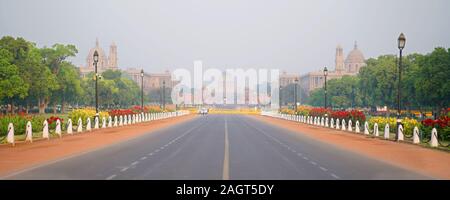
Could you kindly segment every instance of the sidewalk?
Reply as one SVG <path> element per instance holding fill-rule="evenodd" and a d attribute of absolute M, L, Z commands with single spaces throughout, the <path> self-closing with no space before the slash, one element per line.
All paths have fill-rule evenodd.
<path fill-rule="evenodd" d="M 337 130 L 333 130 L 301 123 L 263 116 L 254 116 L 255 118 L 263 121 L 295 132 L 329 144 L 333 145 L 379 160 L 407 169 L 414 171 L 440 179 L 450 179 L 450 153 L 442 151 L 405 143 L 401 143 L 368 137 L 361 134 L 352 134 Z"/>
<path fill-rule="evenodd" d="M 18 143 L 14 148 L 10 144 L 0 145 L 0 177 L 15 172 L 41 164 L 47 162 L 90 151 L 119 142 L 137 137 L 141 135 L 147 134 L 151 131 L 155 131 L 167 127 L 171 125 L 189 120 L 195 117 L 195 115 L 187 115 L 173 118 L 165 119 L 126 126 L 103 129 L 94 130 L 90 132 L 76 133 L 73 135 L 64 135 L 61 139 L 55 138 L 48 140 L 42 140 L 31 143 Z"/>

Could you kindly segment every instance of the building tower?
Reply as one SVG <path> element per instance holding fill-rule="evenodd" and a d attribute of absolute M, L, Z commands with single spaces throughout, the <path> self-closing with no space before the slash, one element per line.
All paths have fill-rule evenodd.
<path fill-rule="evenodd" d="M 108 62 L 110 70 L 111 69 L 116 69 L 118 68 L 117 55 L 117 47 L 115 43 L 113 42 L 110 47 L 109 56 L 108 58 L 109 62 Z"/>
<path fill-rule="evenodd" d="M 335 71 L 339 73 L 341 73 L 344 69 L 344 60 L 343 49 L 339 44 L 336 49 L 335 64 Z"/>

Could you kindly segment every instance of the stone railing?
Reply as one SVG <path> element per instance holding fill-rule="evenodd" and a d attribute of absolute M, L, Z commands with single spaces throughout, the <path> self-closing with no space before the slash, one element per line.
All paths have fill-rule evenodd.
<path fill-rule="evenodd" d="M 363 125 L 357 120 L 354 124 L 350 119 L 347 123 L 345 120 L 336 119 L 325 117 L 317 117 L 298 115 L 283 114 L 275 112 L 271 112 L 263 111 L 260 115 L 266 116 L 307 124 L 315 126 L 320 126 L 326 128 L 361 134 L 368 135 L 372 135 L 375 137 L 381 137 L 388 140 L 390 139 L 390 131 L 389 124 L 386 124 L 382 133 L 380 136 L 379 127 L 376 122 L 373 126 L 373 130 L 369 129 L 369 124 L 366 120 Z M 414 127 L 413 134 L 408 138 L 412 138 L 412 143 L 417 144 L 424 143 L 428 143 L 432 147 L 449 147 L 450 145 L 445 145 L 441 143 L 438 139 L 438 134 L 436 128 L 432 128 L 431 136 L 428 140 L 424 139 L 421 142 L 420 131 L 418 127 Z M 404 141 L 406 136 L 405 136 L 403 127 L 400 124 L 398 132 L 398 137 L 397 141 Z"/>
<path fill-rule="evenodd" d="M 126 115 L 114 116 L 114 119 L 110 115 L 107 119 L 103 117 L 100 122 L 98 118 L 94 117 L 94 125 L 92 126 L 90 117 L 86 121 L 86 126 L 83 127 L 83 122 L 81 118 L 78 119 L 76 127 L 72 122 L 72 119 L 68 119 L 66 126 L 66 134 L 71 135 L 75 132 L 80 133 L 87 131 L 91 131 L 94 129 L 100 129 L 111 128 L 136 124 L 158 120 L 176 117 L 186 115 L 190 113 L 187 111 L 178 111 L 174 112 L 154 113 L 143 113 L 130 115 Z M 6 141 L 14 146 L 16 142 L 14 132 L 14 123 L 9 123 L 7 132 Z M 33 142 L 32 122 L 28 121 L 26 125 L 25 136 L 25 141 Z M 44 119 L 42 134 L 42 138 L 46 139 L 50 139 L 50 134 L 48 121 Z M 59 136 L 57 137 L 62 137 L 62 125 L 59 119 L 56 122 L 54 133 Z"/>

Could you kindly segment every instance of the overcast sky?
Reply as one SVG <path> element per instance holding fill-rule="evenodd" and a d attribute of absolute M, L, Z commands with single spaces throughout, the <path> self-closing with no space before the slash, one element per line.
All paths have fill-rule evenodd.
<path fill-rule="evenodd" d="M 203 60 L 204 67 L 230 68 L 241 67 L 256 67 L 277 68 L 298 74 L 320 69 L 324 66 L 334 67 L 335 48 L 339 43 L 343 46 L 345 56 L 352 49 L 355 40 L 367 58 L 385 54 L 397 53 L 396 40 L 400 32 L 404 32 L 407 38 L 406 53 L 416 52 L 425 53 L 432 51 L 437 46 L 450 47 L 450 1 L 446 0 L 313 0 L 309 1 L 291 0 L 172 0 L 148 1 L 129 0 L 125 1 L 99 0 L 0 0 L 0 36 L 9 35 L 22 37 L 35 42 L 40 46 L 58 43 L 75 44 L 80 52 L 73 61 L 75 65 L 85 65 L 88 50 L 94 46 L 97 36 L 105 51 L 109 51 L 109 46 L 113 41 L 118 45 L 119 63 L 120 68 L 135 67 L 142 67 L 147 71 L 160 72 L 182 67 L 192 68 L 194 60 Z"/>

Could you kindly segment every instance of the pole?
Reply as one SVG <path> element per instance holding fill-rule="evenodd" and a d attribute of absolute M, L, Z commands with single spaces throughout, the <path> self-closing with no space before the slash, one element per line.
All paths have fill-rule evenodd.
<path fill-rule="evenodd" d="M 162 94 L 163 98 L 162 96 L 163 108 L 163 113 L 165 109 L 165 81 L 163 81 L 163 96 Z"/>
<path fill-rule="evenodd" d="M 398 140 L 399 133 L 398 132 L 398 128 L 400 124 L 401 126 L 401 80 L 402 62 L 402 49 L 400 49 L 399 60 L 398 84 L 397 101 L 397 129 L 396 140 Z"/>
<path fill-rule="evenodd" d="M 295 83 L 295 88 L 293 89 L 295 89 L 294 93 L 295 99 L 295 113 L 297 116 L 297 83 Z"/>
<path fill-rule="evenodd" d="M 325 78 L 324 87 L 325 88 L 324 95 L 325 97 L 324 102 L 325 106 L 324 104 L 325 109 L 327 109 L 327 77 L 325 74 Z"/>
<path fill-rule="evenodd" d="M 143 113 L 144 111 L 144 94 L 143 81 L 144 77 L 142 75 L 141 77 L 141 108 Z"/>
<path fill-rule="evenodd" d="M 99 79 L 97 68 L 97 62 L 94 62 L 95 68 L 95 98 L 96 114 L 96 118 L 98 115 L 98 77 Z"/>
<path fill-rule="evenodd" d="M 281 114 L 282 104 L 282 88 L 280 85 L 279 90 L 279 111 Z"/>

